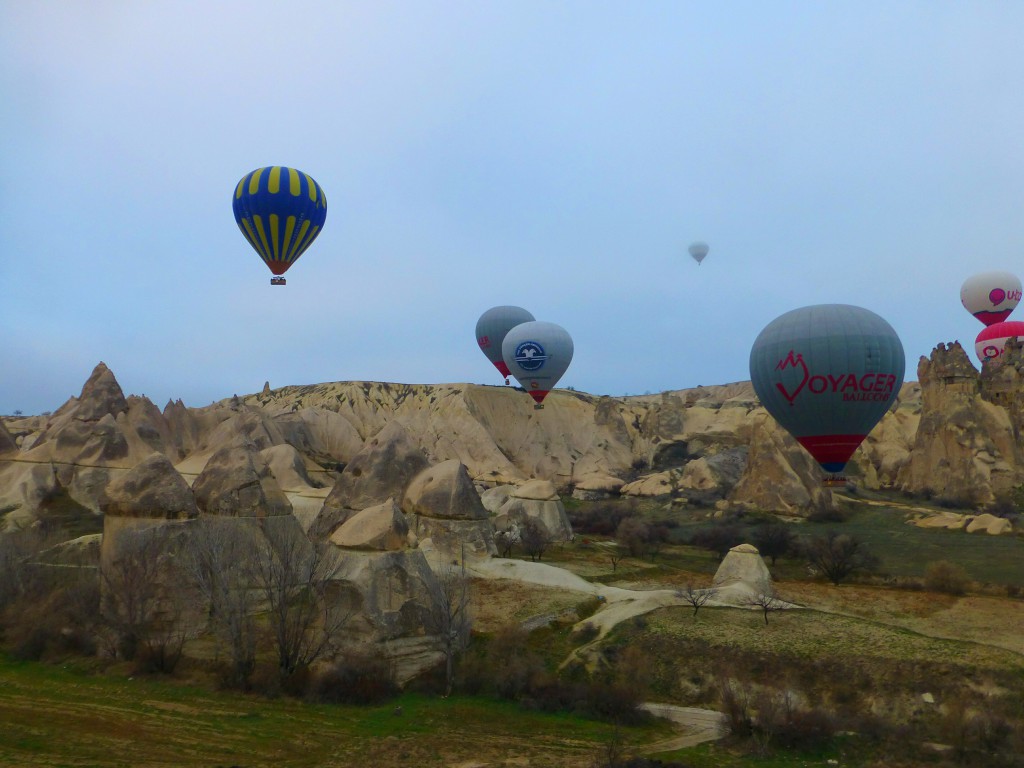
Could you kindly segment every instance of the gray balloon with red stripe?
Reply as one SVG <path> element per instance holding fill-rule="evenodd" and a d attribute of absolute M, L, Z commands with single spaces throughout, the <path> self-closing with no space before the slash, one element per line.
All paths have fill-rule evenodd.
<path fill-rule="evenodd" d="M 517 306 L 503 305 L 490 308 L 481 315 L 476 324 L 476 336 L 478 345 L 483 353 L 506 379 L 510 376 L 510 372 L 502 357 L 502 343 L 509 330 L 522 323 L 535 320 L 534 316 L 527 310 Z"/>
<path fill-rule="evenodd" d="M 877 314 L 857 306 L 838 304 L 822 304 L 795 309 L 780 316 L 767 325 L 756 338 L 750 353 L 750 375 L 757 396 L 771 415 L 804 446 L 827 473 L 839 473 L 864 439 L 895 401 L 904 379 L 905 355 L 901 341 L 892 326 Z"/>

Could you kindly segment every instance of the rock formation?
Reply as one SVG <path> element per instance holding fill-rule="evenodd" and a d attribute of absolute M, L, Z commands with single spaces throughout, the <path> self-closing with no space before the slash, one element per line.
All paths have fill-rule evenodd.
<path fill-rule="evenodd" d="M 244 517 L 270 517 L 291 514 L 291 506 L 275 480 L 268 474 L 261 476 L 257 469 L 256 452 L 251 448 L 242 446 L 236 447 L 229 444 L 215 453 L 209 460 L 193 485 L 197 505 L 205 514 Z"/>
<path fill-rule="evenodd" d="M 410 527 L 414 535 L 424 544 L 429 540 L 429 547 L 445 555 L 445 561 L 458 560 L 465 556 L 481 557 L 496 554 L 496 549 L 493 538 L 493 528 L 487 511 L 469 476 L 465 466 L 457 460 L 449 460 L 425 469 L 412 478 L 403 496 L 402 508 L 411 521 Z"/>
<path fill-rule="evenodd" d="M 1018 440 L 1019 430 L 1006 406 L 1014 407 L 1003 386 L 1015 368 L 1015 355 L 1012 351 L 1004 370 L 988 371 L 984 392 L 979 375 L 959 343 L 936 346 L 930 358 L 921 358 L 918 369 L 922 398 L 920 422 L 906 462 L 898 472 L 898 487 L 914 493 L 934 495 L 967 504 L 979 504 L 991 501 L 997 494 L 1019 485 L 1024 479 L 1024 456 Z M 1003 403 L 992 402 L 989 397 Z"/>
<path fill-rule="evenodd" d="M 727 499 L 731 504 L 802 517 L 829 509 L 833 503 L 831 493 L 822 487 L 820 469 L 807 452 L 765 412 L 756 417 L 745 471 Z"/>
<path fill-rule="evenodd" d="M 715 598 L 717 602 L 738 605 L 748 604 L 750 600 L 763 595 L 774 595 L 774 587 L 769 570 L 755 547 L 749 544 L 741 544 L 731 549 L 722 561 L 712 581 L 712 586 L 716 591 Z"/>
<path fill-rule="evenodd" d="M 553 483 L 545 480 L 535 480 L 513 489 L 507 500 L 500 508 L 494 520 L 494 527 L 501 531 L 514 525 L 521 529 L 530 519 L 537 522 L 543 527 L 550 541 L 569 541 L 572 537 L 572 529 L 565 510 Z"/>
<path fill-rule="evenodd" d="M 388 499 L 401 499 L 411 479 L 428 466 L 427 457 L 419 446 L 413 442 L 407 430 L 397 422 L 392 422 L 378 432 L 346 466 L 325 501 L 309 532 L 314 539 L 324 539 L 356 512 L 383 503 Z"/>

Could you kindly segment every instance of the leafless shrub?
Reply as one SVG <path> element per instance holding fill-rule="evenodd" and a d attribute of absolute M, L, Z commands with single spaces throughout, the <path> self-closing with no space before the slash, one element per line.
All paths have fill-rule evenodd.
<path fill-rule="evenodd" d="M 199 520 L 182 561 L 185 569 L 208 609 L 208 625 L 221 650 L 225 651 L 229 660 L 223 672 L 223 682 L 227 687 L 248 689 L 251 676 L 255 670 L 257 631 L 255 616 L 257 596 L 250 583 L 251 563 L 256 555 L 256 529 L 246 521 L 235 518 L 204 517 Z"/>
<path fill-rule="evenodd" d="M 965 594 L 970 583 L 970 578 L 963 567 L 948 561 L 943 560 L 930 563 L 926 568 L 924 580 L 925 587 L 930 591 L 959 596 Z"/>
<path fill-rule="evenodd" d="M 714 598 L 718 592 L 717 588 L 712 587 L 706 588 L 695 588 L 691 582 L 683 589 L 675 591 L 676 597 L 684 600 L 692 606 L 694 610 L 692 615 L 696 616 L 700 608 L 702 607 Z"/>
<path fill-rule="evenodd" d="M 329 599 L 328 593 L 341 564 L 334 552 L 325 545 L 315 544 L 306 537 L 291 517 L 263 519 L 260 528 L 263 536 L 257 540 L 253 557 L 250 564 L 252 581 L 263 601 L 280 672 L 285 679 L 301 668 L 306 668 L 329 651 L 337 650 L 341 632 L 351 615 L 348 606 L 341 601 Z"/>
<path fill-rule="evenodd" d="M 762 593 L 748 600 L 746 603 L 749 607 L 756 608 L 762 611 L 765 625 L 769 623 L 768 618 L 770 613 L 785 611 L 790 606 L 784 601 L 772 594 Z"/>
<path fill-rule="evenodd" d="M 439 586 L 439 599 L 433 607 L 430 619 L 431 629 L 439 635 L 445 659 L 445 697 L 451 694 L 454 679 L 455 659 L 468 646 L 472 625 L 472 618 L 470 612 L 470 581 L 463 564 L 460 568 L 448 562 L 438 570 L 437 575 Z"/>

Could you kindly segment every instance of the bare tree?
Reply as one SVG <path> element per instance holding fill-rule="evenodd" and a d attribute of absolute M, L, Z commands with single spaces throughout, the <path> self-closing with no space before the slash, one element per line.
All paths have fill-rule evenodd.
<path fill-rule="evenodd" d="M 531 518 L 526 520 L 521 530 L 520 541 L 525 553 L 529 555 L 534 562 L 541 560 L 543 554 L 551 543 L 551 539 L 545 526 L 537 520 Z"/>
<path fill-rule="evenodd" d="M 613 572 L 617 570 L 617 565 L 626 555 L 626 551 L 622 549 L 621 545 L 617 542 L 609 542 L 608 552 L 613 568 Z"/>
<path fill-rule="evenodd" d="M 827 577 L 837 587 L 841 582 L 854 573 L 861 570 L 869 570 L 877 566 L 878 560 L 867 548 L 864 542 L 851 535 L 830 531 L 824 536 L 813 537 L 804 546 L 805 555 L 812 566 Z"/>
<path fill-rule="evenodd" d="M 628 551 L 632 557 L 642 557 L 647 551 L 651 535 L 649 526 L 639 517 L 628 517 L 623 519 L 617 527 L 615 536 L 618 543 Z"/>
<path fill-rule="evenodd" d="M 768 625 L 768 617 L 770 613 L 783 611 L 789 608 L 789 604 L 772 594 L 762 593 L 752 598 L 746 602 L 746 605 L 760 609 L 763 613 L 764 623 Z"/>
<path fill-rule="evenodd" d="M 439 635 L 445 659 L 445 698 L 451 694 L 454 678 L 454 660 L 468 646 L 472 625 L 472 618 L 470 612 L 470 581 L 465 571 L 464 560 L 461 567 L 449 562 L 443 565 L 436 574 L 440 588 L 439 599 L 433 607 L 431 614 L 432 629 Z"/>
<path fill-rule="evenodd" d="M 769 557 L 773 567 L 778 557 L 784 557 L 795 549 L 796 537 L 790 527 L 783 523 L 777 522 L 756 527 L 752 535 L 754 544 L 761 555 Z"/>
<path fill-rule="evenodd" d="M 110 649 L 127 660 L 135 660 L 141 651 L 159 671 L 172 671 L 180 656 L 186 638 L 181 593 L 177 588 L 178 570 L 174 555 L 179 527 L 161 526 L 119 532 L 113 542 L 111 556 L 101 566 L 101 612 L 104 623 L 111 632 Z"/>
<path fill-rule="evenodd" d="M 696 616 L 700 608 L 706 604 L 716 596 L 718 591 L 717 588 L 712 587 L 702 589 L 693 587 L 692 583 L 688 583 L 685 589 L 677 590 L 676 596 L 684 600 L 692 606 L 694 610 L 693 615 Z"/>
<path fill-rule="evenodd" d="M 225 647 L 230 661 L 227 682 L 232 687 L 247 688 L 255 667 L 257 630 L 255 618 L 256 595 L 250 582 L 251 564 L 256 556 L 257 530 L 247 521 L 236 518 L 204 517 L 198 521 L 183 560 L 183 565 L 208 607 L 208 622 L 211 632 L 221 646 Z"/>
<path fill-rule="evenodd" d="M 265 603 L 272 639 L 278 655 L 278 667 L 282 675 L 289 676 L 299 669 L 307 667 L 326 653 L 336 649 L 342 629 L 351 615 L 347 607 L 329 599 L 329 586 L 342 565 L 337 555 L 325 545 L 312 543 L 297 525 L 295 519 L 288 517 L 262 519 L 260 526 L 264 535 L 257 543 L 251 563 L 253 583 Z"/>
<path fill-rule="evenodd" d="M 495 533 L 494 538 L 495 544 L 498 550 L 499 556 L 506 558 L 510 557 L 514 546 L 520 541 L 520 536 L 518 528 L 513 524 L 508 527 Z"/>

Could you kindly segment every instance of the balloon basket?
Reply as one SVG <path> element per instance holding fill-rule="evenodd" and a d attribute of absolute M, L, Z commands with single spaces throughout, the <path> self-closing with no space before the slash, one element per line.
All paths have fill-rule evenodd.
<path fill-rule="evenodd" d="M 829 488 L 852 488 L 853 486 L 852 480 L 846 476 L 842 475 L 827 475 L 822 481 L 822 486 Z"/>
<path fill-rule="evenodd" d="M 534 405 L 534 410 L 540 410 L 544 408 L 544 406 L 542 403 L 538 403 Z"/>
<path fill-rule="evenodd" d="M 275 276 L 271 278 L 270 283 L 272 285 L 286 285 L 286 279 L 281 276 Z"/>
<path fill-rule="evenodd" d="M 510 383 L 510 382 L 508 378 L 505 378 L 504 383 L 507 387 Z"/>

